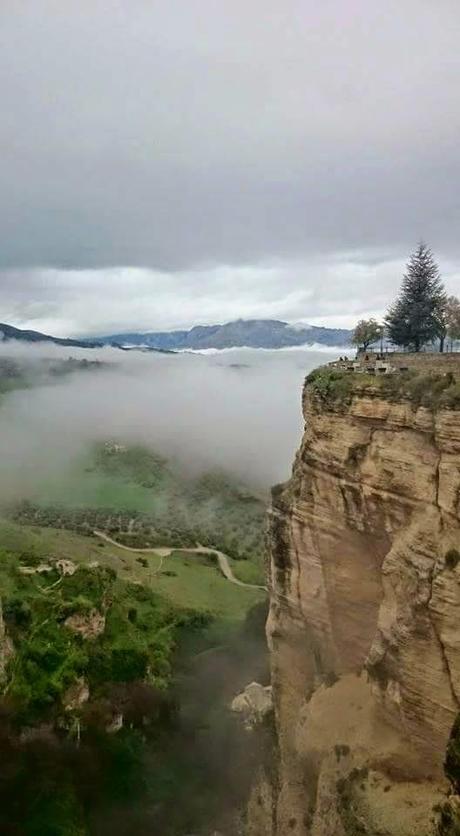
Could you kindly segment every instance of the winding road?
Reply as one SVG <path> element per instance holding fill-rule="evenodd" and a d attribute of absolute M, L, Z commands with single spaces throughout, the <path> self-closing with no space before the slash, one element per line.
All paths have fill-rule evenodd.
<path fill-rule="evenodd" d="M 174 547 L 135 548 L 119 543 L 104 532 L 94 529 L 93 534 L 118 548 L 135 553 L 147 553 L 154 554 L 162 559 L 157 571 L 160 571 L 164 558 L 168 557 L 174 552 L 205 554 L 216 557 L 219 568 L 222 574 L 227 580 L 236 585 L 247 588 L 268 591 L 267 587 L 263 585 L 251 584 L 240 581 L 234 574 L 227 556 L 219 550 L 209 547 L 199 546 L 192 548 Z"/>

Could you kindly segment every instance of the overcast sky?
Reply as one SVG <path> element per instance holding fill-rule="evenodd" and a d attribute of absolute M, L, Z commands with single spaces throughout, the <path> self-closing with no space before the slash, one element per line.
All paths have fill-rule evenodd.
<path fill-rule="evenodd" d="M 0 320 L 61 335 L 172 328 L 244 317 L 273 317 L 319 324 L 352 325 L 359 316 L 382 313 L 398 286 L 405 259 L 422 236 L 434 249 L 450 291 L 460 292 L 460 93 L 460 7 L 455 0 L 205 0 L 0 0 Z"/>

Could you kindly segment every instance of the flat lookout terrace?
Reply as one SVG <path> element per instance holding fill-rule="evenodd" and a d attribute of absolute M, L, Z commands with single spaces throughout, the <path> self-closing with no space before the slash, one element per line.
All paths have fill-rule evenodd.
<path fill-rule="evenodd" d="M 342 357 L 329 363 L 328 367 L 333 369 L 360 374 L 383 375 L 413 370 L 420 373 L 453 374 L 460 378 L 460 352 L 447 352 L 443 353 L 429 352 L 358 352 L 355 358 Z"/>

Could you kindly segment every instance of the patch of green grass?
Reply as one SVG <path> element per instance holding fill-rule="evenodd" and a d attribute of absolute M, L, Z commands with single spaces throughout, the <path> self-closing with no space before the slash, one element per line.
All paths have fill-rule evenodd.
<path fill-rule="evenodd" d="M 154 512 L 158 503 L 158 494 L 173 485 L 173 480 L 167 468 L 165 460 L 143 447 L 136 446 L 120 449 L 103 444 L 95 444 L 89 452 L 71 465 L 68 469 L 53 478 L 49 478 L 40 488 L 39 501 L 42 506 L 55 505 L 70 508 L 105 508 L 117 511 L 135 511 L 149 513 Z"/>
<path fill-rule="evenodd" d="M 53 528 L 24 525 L 4 518 L 0 518 L 0 547 L 6 551 L 14 554 L 21 558 L 22 563 L 32 565 L 38 558 L 39 562 L 46 562 L 49 557 L 57 559 L 63 558 L 77 561 L 90 562 L 100 559 L 102 550 L 99 546 L 99 542 L 94 538 L 83 537 L 63 529 L 58 530 Z"/>
<path fill-rule="evenodd" d="M 175 577 L 171 577 L 162 572 L 152 580 L 152 585 L 177 606 L 193 609 L 202 612 L 209 612 L 218 617 L 233 621 L 242 621 L 250 608 L 264 597 L 263 591 L 248 589 L 236 586 L 224 578 L 217 566 L 211 561 L 201 555 L 175 552 L 164 563 L 164 570 L 174 570 Z M 238 562 L 233 562 L 234 569 Z"/>
<path fill-rule="evenodd" d="M 150 489 L 161 487 L 174 481 L 168 467 L 166 459 L 140 445 L 119 448 L 106 444 L 96 446 L 94 453 L 94 464 L 96 468 L 108 476 L 126 480 Z"/>
<path fill-rule="evenodd" d="M 265 573 L 263 567 L 253 562 L 246 560 L 232 560 L 231 564 L 233 572 L 236 578 L 244 583 L 260 585 L 266 585 L 266 580 Z"/>
<path fill-rule="evenodd" d="M 154 498 L 151 490 L 136 483 L 127 481 L 118 477 L 96 472 L 86 472 L 77 466 L 70 471 L 45 482 L 40 491 L 39 501 L 42 506 L 55 505 L 78 509 L 95 508 L 101 508 L 112 509 L 116 511 L 136 511 L 148 513 L 152 512 L 154 508 Z"/>

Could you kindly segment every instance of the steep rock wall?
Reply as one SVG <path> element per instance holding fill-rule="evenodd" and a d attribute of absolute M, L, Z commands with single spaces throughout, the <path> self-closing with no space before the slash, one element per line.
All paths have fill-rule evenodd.
<path fill-rule="evenodd" d="M 306 429 L 289 482 L 273 490 L 270 530 L 271 560 L 271 604 L 268 628 L 278 744 L 278 773 L 264 824 L 248 828 L 251 835 L 336 836 L 361 833 L 422 836 L 434 832 L 432 808 L 446 789 L 442 766 L 449 734 L 460 705 L 460 562 L 457 568 L 455 550 L 460 547 L 460 412 L 417 408 L 407 400 L 389 401 L 379 386 L 355 386 L 347 399 L 322 398 L 307 384 L 303 400 Z"/>

